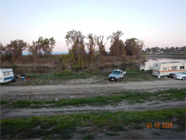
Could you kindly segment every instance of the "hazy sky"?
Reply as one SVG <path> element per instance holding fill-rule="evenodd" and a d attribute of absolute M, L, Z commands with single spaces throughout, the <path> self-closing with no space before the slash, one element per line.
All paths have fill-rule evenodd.
<path fill-rule="evenodd" d="M 73 29 L 81 31 L 85 36 L 89 33 L 108 36 L 118 30 L 124 31 L 123 40 L 133 37 L 143 40 L 146 47 L 152 47 L 156 46 L 163 47 L 182 46 L 186 45 L 186 0 L 0 0 L 0 41 L 4 46 L 12 40 L 21 39 L 29 43 L 37 40 L 41 35 L 45 38 L 54 37 L 57 43 L 53 51 L 58 52 L 63 52 L 68 50 L 65 40 L 65 36 L 68 31 Z M 109 46 L 107 45 L 106 49 L 108 50 Z"/>

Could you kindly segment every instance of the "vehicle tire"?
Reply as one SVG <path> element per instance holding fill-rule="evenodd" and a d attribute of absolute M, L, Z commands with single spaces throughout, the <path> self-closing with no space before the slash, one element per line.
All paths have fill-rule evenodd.
<path fill-rule="evenodd" d="M 118 81 L 121 81 L 123 79 L 120 77 L 119 76 Z"/>
<path fill-rule="evenodd" d="M 186 77 L 183 77 L 182 80 L 186 80 Z"/>

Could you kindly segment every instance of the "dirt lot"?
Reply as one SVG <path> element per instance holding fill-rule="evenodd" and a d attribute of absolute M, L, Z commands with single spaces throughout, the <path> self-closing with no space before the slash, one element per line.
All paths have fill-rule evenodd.
<path fill-rule="evenodd" d="M 166 80 L 157 81 L 153 81 L 135 82 L 121 83 L 115 82 L 111 82 L 108 84 L 78 84 L 72 85 L 74 84 L 64 85 L 54 85 L 34 86 L 2 86 L 0 92 L 1 100 L 9 101 L 20 100 L 55 100 L 56 98 L 60 100 L 61 99 L 70 98 L 91 97 L 107 95 L 111 95 L 113 92 L 126 91 L 145 91 L 152 92 L 160 90 L 173 89 L 181 89 L 186 88 L 186 82 L 181 80 L 169 79 L 164 79 Z"/>

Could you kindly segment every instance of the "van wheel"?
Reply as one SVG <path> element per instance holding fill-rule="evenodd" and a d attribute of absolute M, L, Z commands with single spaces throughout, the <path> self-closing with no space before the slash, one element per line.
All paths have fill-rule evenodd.
<path fill-rule="evenodd" d="M 183 77 L 182 80 L 186 80 L 186 77 Z"/>

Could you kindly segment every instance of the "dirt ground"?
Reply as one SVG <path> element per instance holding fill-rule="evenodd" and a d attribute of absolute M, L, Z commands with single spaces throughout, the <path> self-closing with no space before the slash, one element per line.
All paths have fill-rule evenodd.
<path fill-rule="evenodd" d="M 56 108 L 44 108 L 34 109 L 30 108 L 24 109 L 2 109 L 1 114 L 1 118 L 13 118 L 35 116 L 51 116 L 67 114 L 78 113 L 85 113 L 95 111 L 93 112 L 108 111 L 114 112 L 121 111 L 139 111 L 154 110 L 170 108 L 181 108 L 185 107 L 186 103 L 186 101 L 148 101 L 144 103 L 141 103 L 129 104 L 126 102 L 122 102 L 117 105 L 94 106 L 87 106 L 89 105 L 78 107 L 71 106 Z"/>
<path fill-rule="evenodd" d="M 154 92 L 159 90 L 176 89 L 181 89 L 186 88 L 186 82 L 181 80 L 169 79 L 164 79 L 166 80 L 156 81 L 132 82 L 124 83 L 112 82 L 108 84 L 85 84 L 65 85 L 54 85 L 34 86 L 1 86 L 0 92 L 0 96 L 2 101 L 6 101 L 25 100 L 55 100 L 56 98 L 60 100 L 61 99 L 71 98 L 90 97 L 101 96 L 110 95 L 114 92 L 127 91 L 143 91 Z"/>

